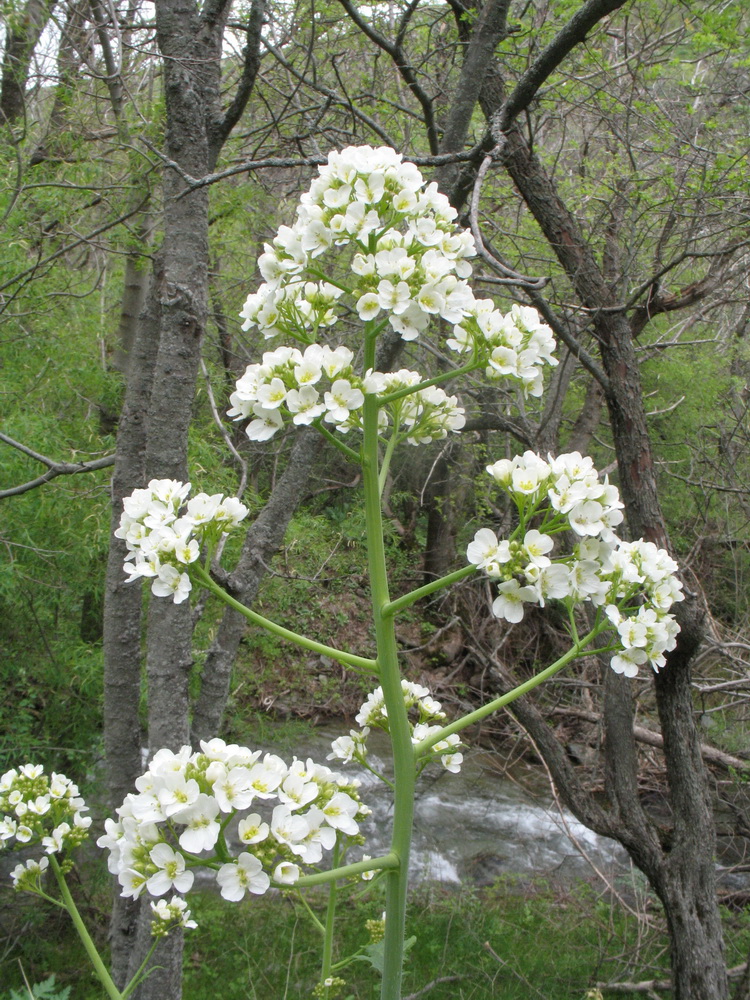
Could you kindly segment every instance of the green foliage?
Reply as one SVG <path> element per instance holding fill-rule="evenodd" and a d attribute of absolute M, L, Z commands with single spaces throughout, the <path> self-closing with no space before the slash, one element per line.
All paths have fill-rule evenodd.
<path fill-rule="evenodd" d="M 682 557 L 690 557 L 715 615 L 729 622 L 745 621 L 749 610 L 746 582 L 750 571 L 750 555 L 742 541 L 746 535 L 746 514 L 742 503 L 735 503 L 732 498 L 745 492 L 750 474 L 747 445 L 748 437 L 747 411 L 744 397 L 750 366 L 750 355 L 740 345 L 733 351 L 717 351 L 711 343 L 690 345 L 670 352 L 668 356 L 657 350 L 642 366 L 644 389 L 650 411 L 653 446 L 659 472 L 660 495 L 674 545 Z M 664 336 L 656 323 L 653 337 Z"/>
<path fill-rule="evenodd" d="M 32 985 L 30 988 L 26 987 L 20 992 L 12 989 L 2 1000 L 68 1000 L 72 988 L 68 986 L 62 988 L 55 986 L 55 975 L 50 975 L 47 979 L 42 982 Z"/>
<path fill-rule="evenodd" d="M 665 929 L 655 917 L 653 900 L 643 901 L 640 888 L 621 887 L 650 908 L 648 923 L 600 895 L 586 884 L 569 893 L 539 878 L 531 882 L 509 877 L 486 889 L 443 890 L 438 886 L 423 886 L 415 895 L 407 916 L 407 937 L 415 939 L 405 967 L 405 994 L 438 979 L 430 992 L 437 1000 L 482 1000 L 502 994 L 503 1000 L 532 1000 L 542 994 L 546 1000 L 581 1000 L 594 983 L 669 977 Z M 186 936 L 184 999 L 201 1000 L 220 993 L 224 1000 L 293 1000 L 310 995 L 319 977 L 319 933 L 293 898 L 254 898 L 232 905 L 230 920 L 227 902 L 207 893 L 191 896 L 191 909 L 200 927 Z M 358 953 L 361 959 L 333 970 L 348 984 L 341 996 L 361 1000 L 376 1000 L 379 987 L 372 977 L 368 923 L 379 920 L 384 903 L 377 887 L 340 903 L 340 937 L 333 963 Z M 101 990 L 90 981 L 81 982 L 72 932 L 61 926 L 42 967 L 54 971 L 59 981 L 76 976 L 76 1000 L 98 1000 Z M 724 911 L 728 964 L 744 960 L 750 931 L 748 914 Z M 9 968 L 0 971 L 17 992 L 22 984 L 16 970 Z M 322 916 L 326 897 L 324 891 L 310 897 L 313 910 Z M 41 947 L 44 934 L 35 934 L 29 944 Z"/>

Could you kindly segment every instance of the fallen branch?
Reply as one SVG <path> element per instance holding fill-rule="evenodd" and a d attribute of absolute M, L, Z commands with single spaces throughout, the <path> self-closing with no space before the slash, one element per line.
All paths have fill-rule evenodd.
<path fill-rule="evenodd" d="M 653 979 L 637 982 L 624 982 L 614 983 L 596 982 L 594 989 L 602 991 L 622 993 L 643 993 L 656 996 L 656 991 L 671 991 L 673 987 L 670 979 L 662 980 Z M 729 979 L 736 979 L 744 973 L 747 967 L 747 962 L 727 970 L 726 974 Z"/>
<path fill-rule="evenodd" d="M 706 744 L 701 744 L 701 754 L 706 761 L 723 767 L 727 769 L 746 770 L 750 769 L 750 761 L 741 759 Z M 661 734 L 634 724 L 633 731 L 635 737 L 638 741 L 657 748 L 663 748 L 663 738 Z M 598 725 L 602 719 L 601 714 L 584 710 L 563 708 L 558 707 L 553 710 L 553 714 L 579 718 Z"/>
<path fill-rule="evenodd" d="M 446 983 L 458 981 L 466 977 L 459 975 L 448 976 L 440 977 L 431 981 L 415 993 L 410 994 L 404 997 L 404 1000 L 416 1000 L 418 998 L 423 996 L 438 985 Z"/>

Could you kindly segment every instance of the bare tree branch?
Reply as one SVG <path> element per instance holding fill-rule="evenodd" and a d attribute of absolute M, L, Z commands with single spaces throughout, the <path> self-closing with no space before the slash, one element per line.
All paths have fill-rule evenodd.
<path fill-rule="evenodd" d="M 478 219 L 479 201 L 482 184 L 490 165 L 493 161 L 493 156 L 488 154 L 484 159 L 477 173 L 471 199 L 469 220 L 478 255 L 483 260 L 494 270 L 503 276 L 494 283 L 515 286 L 519 286 L 529 289 L 538 291 L 545 287 L 548 279 L 544 277 L 533 277 L 524 275 L 508 267 L 497 257 L 489 252 L 486 247 L 479 228 Z"/>
<path fill-rule="evenodd" d="M 523 75 L 508 98 L 491 121 L 490 129 L 496 142 L 518 115 L 527 108 L 536 95 L 543 82 L 551 75 L 573 48 L 582 43 L 590 30 L 604 17 L 625 5 L 628 0 L 588 0 L 557 34 L 553 40 L 540 54 Z"/>
<path fill-rule="evenodd" d="M 747 771 L 750 767 L 750 761 L 739 758 L 710 745 L 702 743 L 700 747 L 701 754 L 704 760 L 728 770 Z M 636 740 L 645 744 L 663 750 L 663 738 L 661 734 L 641 726 L 633 725 L 633 733 Z M 554 708 L 552 714 L 578 718 L 597 724 L 602 723 L 602 717 L 600 713 L 586 711 L 578 709 Z"/>
<path fill-rule="evenodd" d="M 360 15 L 354 5 L 347 0 L 339 0 L 351 19 L 367 37 L 390 56 L 405 82 L 422 107 L 430 151 L 434 154 L 439 154 L 440 148 L 432 102 L 417 79 L 414 69 L 408 62 L 401 46 L 401 42 L 405 33 L 405 27 L 399 32 L 396 43 L 391 43 Z M 412 11 L 411 6 L 408 11 L 410 18 Z"/>
<path fill-rule="evenodd" d="M 0 491 L 0 499 L 25 493 L 44 484 L 61 475 L 70 475 L 93 471 L 114 465 L 115 455 L 111 454 L 98 459 L 78 463 L 60 462 L 43 455 L 4 434 L 0 433 L 0 441 L 16 449 L 47 466 L 48 471 L 40 476 L 23 484 L 5 489 Z"/>
<path fill-rule="evenodd" d="M 260 66 L 260 50 L 261 34 L 265 18 L 266 9 L 265 0 L 253 0 L 245 29 L 246 41 L 242 71 L 233 100 L 220 120 L 210 129 L 211 137 L 211 146 L 220 149 L 239 120 L 253 91 Z"/>

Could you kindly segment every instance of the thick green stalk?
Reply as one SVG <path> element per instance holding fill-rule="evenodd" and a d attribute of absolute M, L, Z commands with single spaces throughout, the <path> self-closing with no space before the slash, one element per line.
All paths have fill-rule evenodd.
<path fill-rule="evenodd" d="M 217 584 L 201 566 L 193 564 L 190 569 L 191 575 L 206 588 L 253 623 L 269 631 L 302 647 L 326 656 L 359 670 L 374 674 L 378 673 L 376 661 L 343 651 L 318 642 L 284 627 L 254 612 L 230 596 L 222 587 Z"/>
<path fill-rule="evenodd" d="M 91 938 L 71 895 L 61 869 L 54 855 L 50 855 L 50 865 L 58 883 L 63 903 L 70 916 L 96 974 L 111 1000 L 122 1000 L 123 995 L 116 987 Z"/>
<path fill-rule="evenodd" d="M 447 587 L 471 575 L 476 572 L 477 566 L 469 565 L 433 581 L 391 602 L 382 609 L 383 616 L 393 616 L 410 605 L 442 588 Z"/>
<path fill-rule="evenodd" d="M 322 962 L 321 971 L 321 983 L 330 976 L 333 959 L 333 947 L 335 916 L 337 897 L 337 881 L 332 881 L 329 885 L 325 924 Z M 337 840 L 332 860 L 334 868 L 339 866 L 340 848 Z"/>
<path fill-rule="evenodd" d="M 394 765 L 394 807 L 391 851 L 399 860 L 398 868 L 386 873 L 386 920 L 384 946 L 384 961 L 381 1000 L 400 1000 L 409 858 L 412 833 L 416 771 L 409 724 L 402 691 L 393 618 L 383 611 L 390 604 L 382 524 L 379 482 L 378 426 L 378 400 L 371 396 L 364 400 L 363 468 L 369 572 L 380 676 L 388 718 Z"/>
<path fill-rule="evenodd" d="M 415 385 L 402 388 L 383 396 L 380 400 L 381 405 L 386 405 L 399 399 L 412 394 L 461 376 L 477 369 L 482 363 L 475 358 L 471 358 L 473 360 L 460 367 L 440 374 L 430 379 L 426 379 Z"/>
<path fill-rule="evenodd" d="M 510 691 L 474 711 L 443 727 L 414 747 L 415 758 L 419 759 L 437 743 L 479 721 L 532 690 L 554 675 L 579 656 L 590 642 L 607 626 L 600 625 L 589 633 L 551 665 Z"/>
<path fill-rule="evenodd" d="M 392 852 L 379 858 L 373 858 L 353 863 L 337 868 L 300 877 L 294 884 L 294 888 L 305 887 L 327 884 L 333 881 L 361 874 L 367 871 L 391 870 L 397 868 L 399 864 L 398 859 Z M 276 888 L 289 888 L 280 883 L 273 883 Z"/>

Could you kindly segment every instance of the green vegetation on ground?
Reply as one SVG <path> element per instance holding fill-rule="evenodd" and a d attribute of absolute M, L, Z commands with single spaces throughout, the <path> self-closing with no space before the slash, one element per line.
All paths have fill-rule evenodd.
<path fill-rule="evenodd" d="M 639 882 L 619 888 L 627 900 L 627 909 L 601 889 L 583 882 L 572 891 L 540 878 L 528 881 L 508 877 L 489 888 L 455 890 L 427 884 L 415 892 L 407 921 L 407 937 L 417 938 L 409 951 L 405 975 L 405 997 L 430 983 L 429 1000 L 537 1000 L 581 1000 L 598 983 L 669 978 L 669 960 L 659 907 Z M 223 1000 L 299 1000 L 312 996 L 319 970 L 319 934 L 301 906 L 279 896 L 249 899 L 231 908 L 211 893 L 195 893 L 189 901 L 200 930 L 186 934 L 183 1000 L 201 1000 L 220 995 Z M 23 986 L 22 971 L 30 983 L 40 983 L 54 973 L 56 990 L 72 984 L 71 1000 L 98 1000 L 101 991 L 94 978 L 82 973 L 86 963 L 71 929 L 59 918 L 34 906 L 26 916 L 32 920 L 19 961 L 6 959 L 0 966 L 0 980 L 17 990 Z M 384 904 L 377 886 L 341 904 L 337 960 L 364 950 L 371 940 L 368 922 L 379 922 Z M 378 995 L 378 978 L 365 955 L 336 973 L 347 981 L 339 1000 L 372 1000 Z M 750 922 L 746 914 L 725 911 L 728 966 L 742 961 L 750 943 Z M 325 895 L 312 898 L 312 907 L 319 915 L 324 911 Z M 605 1000 L 620 994 L 603 990 Z M 668 991 L 654 991 L 654 996 L 669 997 Z M 11 1000 L 12 995 L 0 993 L 0 1000 Z"/>

